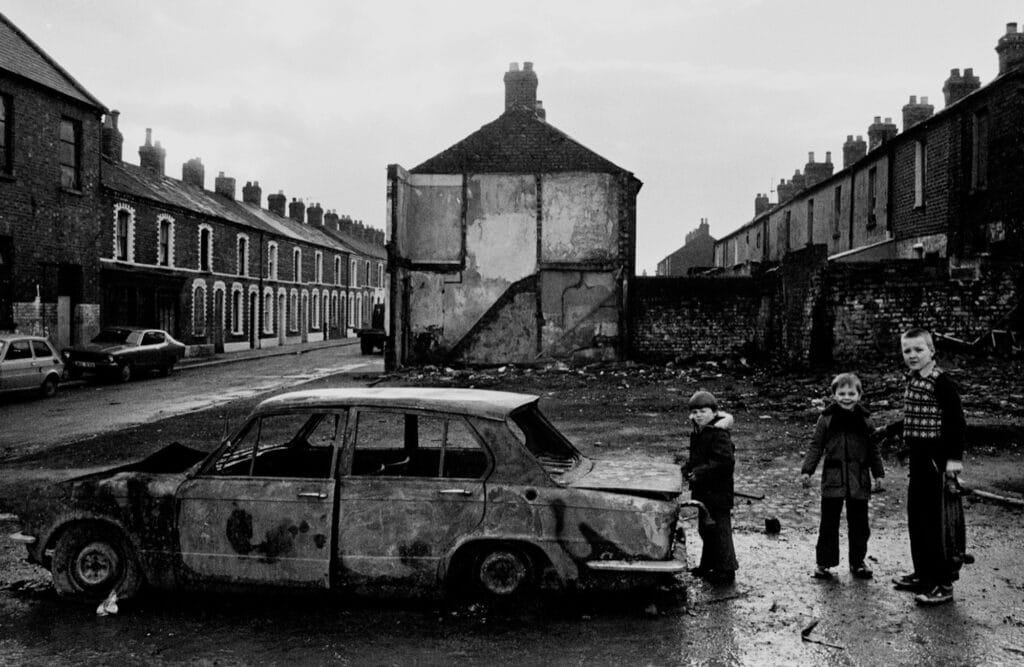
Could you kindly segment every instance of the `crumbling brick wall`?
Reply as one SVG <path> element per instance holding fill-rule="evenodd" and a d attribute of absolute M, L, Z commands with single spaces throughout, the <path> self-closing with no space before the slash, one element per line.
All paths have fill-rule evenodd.
<path fill-rule="evenodd" d="M 766 293 L 759 279 L 748 277 L 714 278 L 700 277 L 637 277 L 633 283 L 631 321 L 631 355 L 634 359 L 656 362 L 678 359 L 693 359 L 756 354 L 761 332 L 765 330 L 765 307 Z"/>

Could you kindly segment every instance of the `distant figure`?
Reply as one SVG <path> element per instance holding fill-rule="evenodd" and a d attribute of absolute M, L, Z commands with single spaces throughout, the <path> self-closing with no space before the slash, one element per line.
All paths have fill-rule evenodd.
<path fill-rule="evenodd" d="M 957 479 L 963 468 L 962 462 L 966 425 L 957 385 L 936 365 L 934 344 L 931 333 L 915 327 L 901 336 L 902 355 L 909 370 L 906 382 L 902 436 L 909 453 L 909 483 L 907 501 L 908 527 L 914 572 L 893 578 L 896 589 L 916 592 L 915 601 L 922 605 L 942 604 L 953 600 L 953 581 L 959 578 L 959 570 L 964 558 L 964 532 L 963 511 Z"/>
<path fill-rule="evenodd" d="M 862 387 L 860 379 L 854 373 L 842 373 L 833 379 L 830 385 L 834 402 L 826 408 L 819 418 L 801 470 L 801 481 L 805 487 L 810 485 L 810 480 L 820 460 L 824 457 L 821 484 L 821 511 L 814 577 L 825 580 L 834 578 L 830 568 L 839 564 L 839 520 L 845 502 L 848 533 L 848 563 L 852 576 L 859 579 L 869 579 L 874 575 L 865 563 L 870 533 L 868 507 L 871 491 L 881 491 L 884 470 L 880 455 L 873 440 L 868 411 L 861 405 Z"/>
<path fill-rule="evenodd" d="M 690 418 L 693 428 L 690 436 L 689 457 L 682 466 L 682 473 L 689 482 L 692 498 L 704 504 L 708 511 L 707 516 L 702 512 L 699 518 L 698 531 L 703 543 L 700 564 L 690 572 L 714 584 L 727 584 L 735 581 L 735 572 L 738 567 L 732 536 L 731 514 L 734 486 L 733 476 L 735 464 L 734 447 L 728 430 L 734 421 L 731 415 L 718 411 L 717 400 L 710 392 L 699 390 L 689 400 Z"/>

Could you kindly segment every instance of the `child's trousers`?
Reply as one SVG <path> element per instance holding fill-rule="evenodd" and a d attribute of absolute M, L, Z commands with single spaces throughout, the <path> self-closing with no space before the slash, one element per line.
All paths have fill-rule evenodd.
<path fill-rule="evenodd" d="M 708 514 L 714 523 L 710 524 L 705 520 L 702 512 L 698 524 L 698 531 L 703 544 L 699 566 L 701 570 L 723 573 L 734 572 L 738 567 L 732 536 L 731 509 L 709 509 Z"/>
<path fill-rule="evenodd" d="M 870 531 L 868 519 L 868 501 L 851 498 L 830 498 L 822 497 L 819 533 L 816 549 L 816 559 L 817 565 L 824 568 L 833 567 L 839 564 L 839 532 L 840 516 L 845 501 L 848 531 L 848 552 L 849 566 L 854 567 L 862 564 L 866 556 Z"/>

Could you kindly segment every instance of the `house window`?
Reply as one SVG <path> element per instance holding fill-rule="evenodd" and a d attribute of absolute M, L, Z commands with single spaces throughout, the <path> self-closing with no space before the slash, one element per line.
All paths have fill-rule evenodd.
<path fill-rule="evenodd" d="M 337 293 L 331 296 L 331 306 L 330 310 L 331 316 L 329 320 L 329 324 L 335 327 L 337 327 L 339 323 L 339 297 Z"/>
<path fill-rule="evenodd" d="M 350 266 L 349 285 L 352 287 L 358 287 L 358 276 L 357 272 L 358 268 L 358 261 L 352 259 Z"/>
<path fill-rule="evenodd" d="M 371 280 L 370 262 L 366 260 L 364 268 L 365 269 L 364 278 L 364 284 L 369 285 Z"/>
<path fill-rule="evenodd" d="M 297 292 L 293 291 L 290 296 L 289 311 L 289 330 L 293 332 L 298 331 L 298 296 Z"/>
<path fill-rule="evenodd" d="M 924 186 L 926 177 L 927 163 L 926 145 L 924 141 L 917 141 L 914 145 L 915 154 L 914 155 L 914 207 L 923 207 L 925 203 Z"/>
<path fill-rule="evenodd" d="M 318 292 L 314 292 L 312 296 L 312 329 L 320 329 L 320 296 Z"/>
<path fill-rule="evenodd" d="M 193 331 L 194 335 L 199 336 L 205 335 L 206 314 L 205 307 L 205 290 L 203 286 L 199 285 L 194 288 L 193 297 Z"/>
<path fill-rule="evenodd" d="M 273 333 L 273 320 L 272 316 L 273 302 L 273 295 L 271 291 L 267 291 L 264 295 L 263 322 L 263 331 L 266 333 Z"/>
<path fill-rule="evenodd" d="M 834 238 L 839 238 L 840 234 L 840 225 L 842 206 L 842 186 L 840 185 L 834 188 L 834 193 L 832 230 Z"/>
<path fill-rule="evenodd" d="M 174 236 L 173 229 L 174 227 L 173 218 L 162 216 L 158 218 L 158 264 L 162 266 L 173 266 L 173 240 Z"/>
<path fill-rule="evenodd" d="M 81 151 L 81 124 L 73 119 L 63 118 L 60 122 L 59 136 L 60 140 L 60 182 L 62 187 L 75 190 L 80 189 L 81 185 L 80 171 Z"/>
<path fill-rule="evenodd" d="M 867 195 L 868 203 L 868 210 L 867 227 L 872 229 L 877 223 L 877 216 L 876 212 L 877 202 L 877 169 L 873 167 L 868 170 L 868 191 Z"/>
<path fill-rule="evenodd" d="M 814 200 L 810 198 L 807 202 L 806 224 L 807 230 L 807 245 L 812 245 L 814 236 L 813 232 L 814 228 Z"/>
<path fill-rule="evenodd" d="M 323 259 L 322 252 L 318 251 L 315 254 L 315 282 L 319 284 L 323 282 Z"/>
<path fill-rule="evenodd" d="M 348 307 L 348 327 L 355 327 L 355 315 L 356 297 L 354 294 L 349 296 Z"/>
<path fill-rule="evenodd" d="M 244 317 L 243 309 L 244 299 L 241 285 L 235 285 L 232 290 L 231 325 L 232 332 L 236 334 L 242 334 Z"/>
<path fill-rule="evenodd" d="M 377 275 L 378 287 L 384 287 L 384 277 L 383 279 L 384 271 L 384 264 L 379 262 L 377 266 Z"/>
<path fill-rule="evenodd" d="M 237 275 L 244 276 L 248 275 L 248 236 L 240 234 L 237 238 L 237 256 L 236 260 L 237 264 Z"/>
<path fill-rule="evenodd" d="M 267 270 L 267 278 L 273 280 L 277 280 L 278 276 L 278 246 L 276 242 L 269 242 L 267 252 L 268 261 Z"/>
<path fill-rule="evenodd" d="M 301 250 L 302 249 L 296 248 L 293 251 L 293 278 L 295 283 L 301 283 L 302 279 Z"/>
<path fill-rule="evenodd" d="M 131 215 L 128 210 L 122 209 L 117 211 L 116 216 L 115 242 L 116 250 L 116 260 L 128 261 L 129 257 L 131 225 Z"/>
<path fill-rule="evenodd" d="M 199 234 L 199 269 L 203 271 L 212 271 L 212 228 L 207 225 L 200 225 Z"/>
<path fill-rule="evenodd" d="M 986 109 L 981 109 L 975 113 L 973 117 L 972 138 L 971 187 L 975 189 L 982 189 L 987 188 L 989 132 L 989 115 Z"/>
<path fill-rule="evenodd" d="M 0 94 L 0 173 L 11 173 L 13 165 L 13 103 L 12 98 L 8 95 Z"/>
<path fill-rule="evenodd" d="M 357 313 L 357 323 L 361 326 L 365 319 L 363 316 L 363 299 L 361 294 L 356 294 L 356 307 L 355 309 Z"/>
<path fill-rule="evenodd" d="M 783 250 L 783 252 L 789 252 L 791 245 L 791 210 L 786 210 L 784 217 L 784 222 L 781 231 L 782 238 L 779 245 Z"/>
<path fill-rule="evenodd" d="M 336 255 L 334 259 L 334 285 L 341 285 L 341 274 L 342 262 L 341 257 Z"/>

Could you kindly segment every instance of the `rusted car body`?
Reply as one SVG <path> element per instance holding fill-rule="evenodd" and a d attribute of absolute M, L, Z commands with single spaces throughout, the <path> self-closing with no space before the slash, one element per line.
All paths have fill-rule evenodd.
<path fill-rule="evenodd" d="M 175 364 L 183 358 L 187 346 L 172 337 L 168 332 L 158 329 L 126 327 L 111 327 L 102 330 L 91 342 L 64 349 L 62 353 L 69 375 L 76 378 L 85 375 L 94 375 L 125 382 L 143 373 L 155 371 L 162 375 L 168 375 L 173 371 Z"/>
<path fill-rule="evenodd" d="M 38 500 L 20 511 L 23 531 L 11 537 L 26 543 L 30 560 L 50 568 L 59 593 L 77 595 L 133 594 L 143 583 L 159 588 L 269 585 L 347 590 L 420 587 L 463 586 L 494 595 L 514 594 L 534 585 L 572 586 L 664 578 L 685 570 L 685 536 L 678 519 L 682 478 L 678 467 L 666 463 L 593 460 L 583 455 L 545 419 L 535 396 L 466 389 L 379 388 L 296 391 L 262 401 L 244 425 L 208 456 L 176 444 L 138 463 L 63 482 L 52 497 Z"/>

